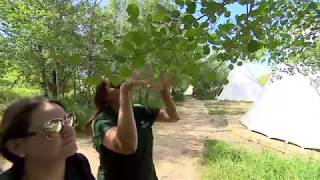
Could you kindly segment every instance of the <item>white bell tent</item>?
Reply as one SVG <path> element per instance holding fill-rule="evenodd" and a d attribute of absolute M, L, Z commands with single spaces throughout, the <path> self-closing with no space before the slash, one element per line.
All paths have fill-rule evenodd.
<path fill-rule="evenodd" d="M 237 66 L 231 71 L 230 72 L 227 78 L 229 82 L 227 85 L 225 85 L 222 91 L 216 98 L 218 100 L 242 101 L 255 101 L 261 94 L 263 90 L 263 88 L 257 81 L 254 76 L 246 65 L 242 65 L 244 66 Z"/>
<path fill-rule="evenodd" d="M 184 95 L 189 96 L 193 95 L 193 90 L 195 88 L 191 85 L 189 85 L 187 89 L 184 93 Z"/>
<path fill-rule="evenodd" d="M 320 149 L 320 102 L 320 97 L 315 88 L 312 86 L 309 78 L 297 72 L 295 75 L 286 75 L 279 79 L 267 85 L 263 93 L 257 101 L 255 101 L 251 107 L 242 118 L 241 122 L 251 130 L 261 133 L 271 138 L 280 139 L 295 144 L 304 148 Z"/>

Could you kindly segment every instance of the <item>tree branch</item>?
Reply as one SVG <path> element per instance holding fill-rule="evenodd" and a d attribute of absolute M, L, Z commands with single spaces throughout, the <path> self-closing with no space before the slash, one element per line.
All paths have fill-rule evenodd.
<path fill-rule="evenodd" d="M 2 29 L 0 29 L 0 35 L 3 33 L 9 36 L 11 36 L 13 35 L 8 32 Z"/>
<path fill-rule="evenodd" d="M 208 15 L 206 14 L 203 15 L 198 18 L 197 17 L 197 21 L 201 19 L 206 16 Z"/>
<path fill-rule="evenodd" d="M 225 62 L 223 61 L 216 67 L 215 67 L 213 71 L 215 71 Z"/>

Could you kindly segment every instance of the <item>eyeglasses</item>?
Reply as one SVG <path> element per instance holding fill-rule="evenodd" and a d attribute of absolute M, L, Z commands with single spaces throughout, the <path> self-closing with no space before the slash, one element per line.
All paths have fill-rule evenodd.
<path fill-rule="evenodd" d="M 64 126 L 68 126 L 72 127 L 75 126 L 76 117 L 74 113 L 70 112 L 71 113 L 66 114 L 64 118 L 63 119 L 59 118 L 56 118 L 48 121 L 42 126 L 42 130 L 43 134 L 48 138 L 46 139 L 52 139 L 60 135 L 64 127 Z M 36 132 L 32 132 L 27 135 L 28 136 L 33 136 L 39 133 Z"/>

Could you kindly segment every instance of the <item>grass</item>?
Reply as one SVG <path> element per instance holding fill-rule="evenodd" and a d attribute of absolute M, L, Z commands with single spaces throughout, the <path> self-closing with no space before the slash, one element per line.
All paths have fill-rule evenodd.
<path fill-rule="evenodd" d="M 252 103 L 246 102 L 207 102 L 206 104 L 205 102 L 205 107 L 209 108 L 208 109 L 208 114 L 211 115 L 241 115 L 245 113 L 248 110 Z"/>
<path fill-rule="evenodd" d="M 0 117 L 1 117 L 7 105 L 18 99 L 25 97 L 35 96 L 40 94 L 40 91 L 37 89 L 26 85 L 21 83 L 15 82 L 17 74 L 16 72 L 10 72 L 0 79 Z"/>
<path fill-rule="evenodd" d="M 234 147 L 231 145 L 221 141 L 213 140 L 209 140 L 205 142 L 204 163 L 204 169 L 203 180 L 210 180 L 217 179 L 222 180 L 226 179 L 230 180 L 264 179 L 272 180 L 293 179 L 320 179 L 320 161 L 303 159 L 303 158 L 292 156 L 276 154 L 270 151 L 256 152 L 243 147 Z"/>
<path fill-rule="evenodd" d="M 240 115 L 245 113 L 246 111 L 237 110 L 233 110 L 219 109 L 209 109 L 208 114 L 211 115 Z"/>
<path fill-rule="evenodd" d="M 271 71 L 270 73 L 268 73 L 264 75 L 261 76 L 257 79 L 260 85 L 265 86 L 269 79 L 272 75 Z"/>

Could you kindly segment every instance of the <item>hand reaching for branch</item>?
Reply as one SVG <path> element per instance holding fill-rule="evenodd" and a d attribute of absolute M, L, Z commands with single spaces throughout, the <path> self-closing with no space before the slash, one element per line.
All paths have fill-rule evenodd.
<path fill-rule="evenodd" d="M 160 76 L 160 90 L 167 90 L 176 85 L 176 80 L 175 76 L 168 73 L 162 73 Z"/>

